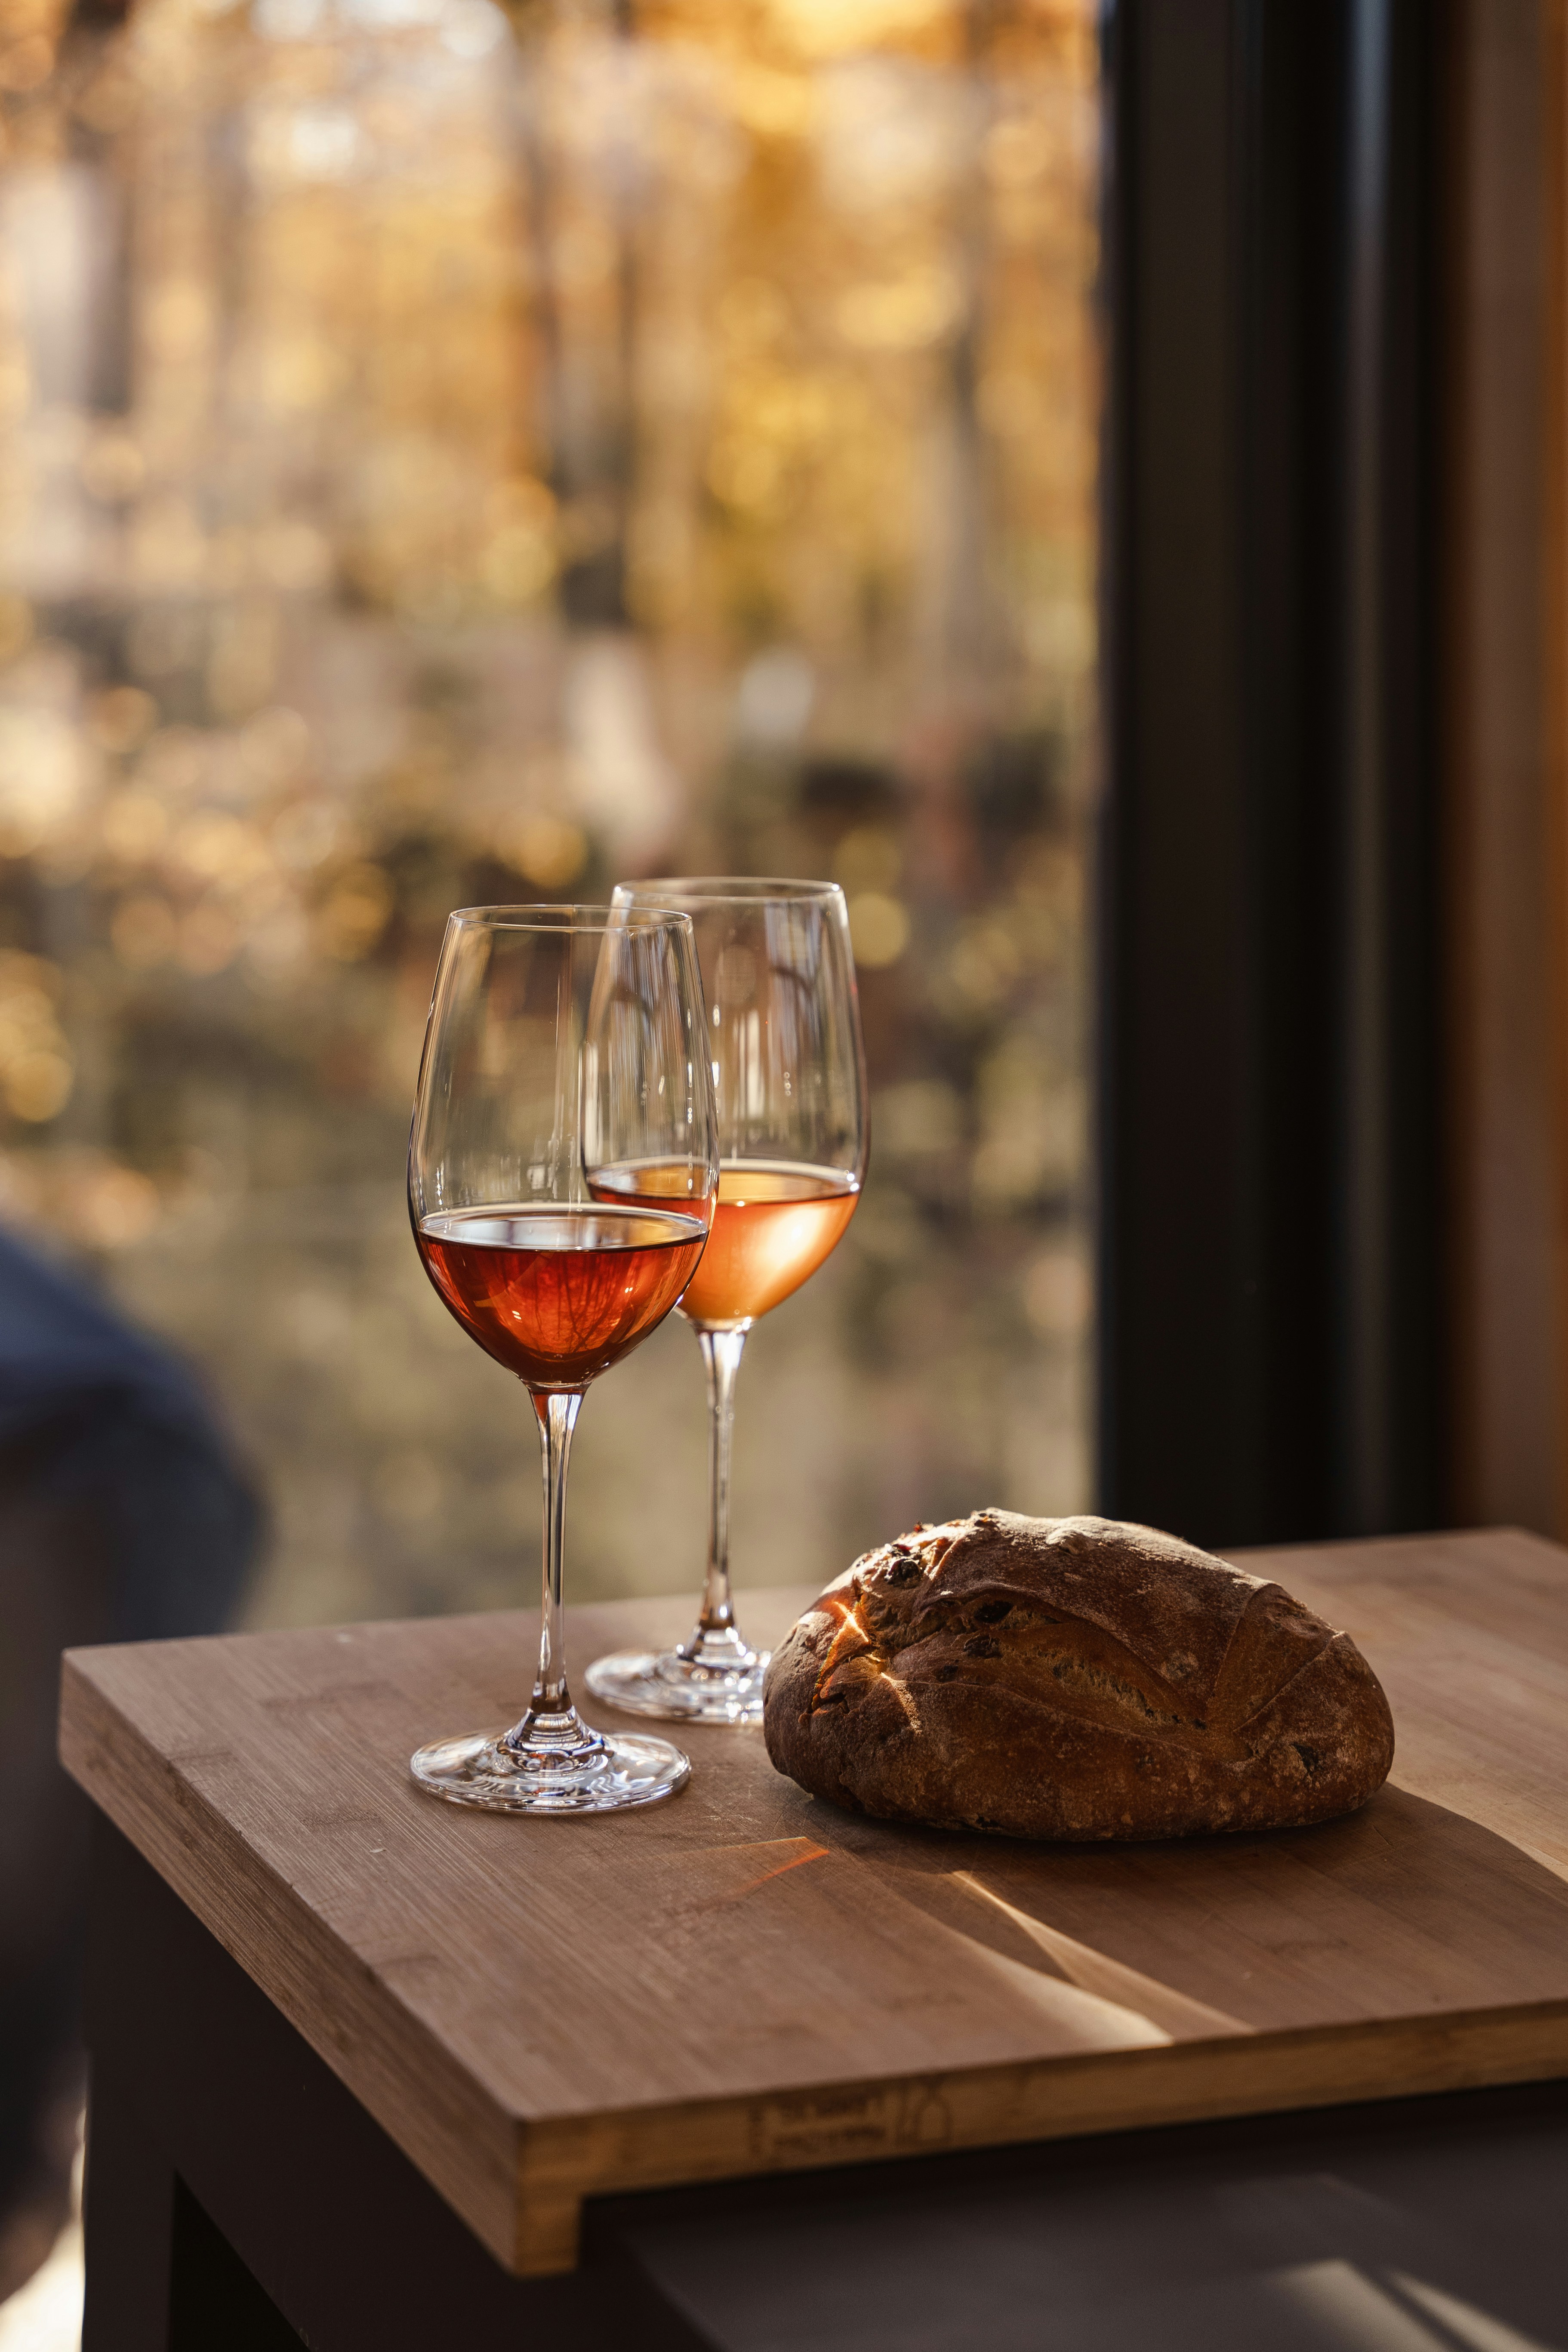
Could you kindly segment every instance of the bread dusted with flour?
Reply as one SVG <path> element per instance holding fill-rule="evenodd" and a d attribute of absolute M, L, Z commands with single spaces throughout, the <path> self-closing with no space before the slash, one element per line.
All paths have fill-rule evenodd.
<path fill-rule="evenodd" d="M 1060 1841 L 1140 1840 L 1307 1825 L 1355 1810 L 1380 1788 L 1392 1764 L 1394 1732 L 1383 1688 L 1352 1641 L 1295 1601 L 1283 1589 L 1152 1528 L 1089 1517 L 1041 1520 L 991 1509 L 939 1527 L 921 1528 L 858 1559 L 797 1622 L 773 1656 L 766 1685 L 764 1736 L 773 1763 L 811 1792 L 875 1816 Z"/>

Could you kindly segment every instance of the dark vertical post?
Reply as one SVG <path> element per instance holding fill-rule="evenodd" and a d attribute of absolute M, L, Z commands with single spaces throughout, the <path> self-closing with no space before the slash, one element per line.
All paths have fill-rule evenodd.
<path fill-rule="evenodd" d="M 1343 489 L 1343 698 L 1340 1103 L 1342 1229 L 1333 1533 L 1358 1534 L 1433 1524 L 1446 1516 L 1440 1294 L 1443 1139 L 1438 1073 L 1441 976 L 1438 955 L 1440 804 L 1435 719 L 1437 594 L 1436 341 L 1432 279 L 1436 226 L 1434 13 L 1416 0 L 1352 0 L 1348 61 L 1346 320 Z"/>
<path fill-rule="evenodd" d="M 1391 937 L 1386 917 L 1390 851 L 1384 776 L 1385 735 L 1383 491 L 1392 0 L 1352 0 L 1347 59 L 1346 262 L 1343 410 L 1343 739 L 1340 750 L 1344 804 L 1342 890 L 1341 1184 L 1342 1223 L 1341 1381 L 1335 1416 L 1343 1512 L 1358 1527 L 1392 1525 L 1392 1322 L 1388 1223 L 1391 1175 Z"/>
<path fill-rule="evenodd" d="M 1428 206 L 1428 20 L 1413 1 L 1121 0 L 1110 24 L 1111 383 L 1106 529 L 1110 778 L 1101 866 L 1101 1507 L 1221 1545 L 1375 1531 L 1439 1517 L 1436 863 L 1438 816 L 1431 746 Z"/>
<path fill-rule="evenodd" d="M 122 2094 L 95 2068 L 92 2078 L 84 2188 L 86 2274 L 82 2352 L 169 2352 L 176 2179 L 172 2162 L 145 2133 Z"/>
<path fill-rule="evenodd" d="M 1113 108 L 1110 272 L 1114 377 L 1108 457 L 1108 631 L 1112 775 L 1101 849 L 1101 1481 L 1106 1506 L 1211 1531 L 1229 1475 L 1237 1289 L 1231 1260 L 1240 1223 L 1237 1154 L 1217 1145 L 1236 1133 L 1241 1087 L 1238 1045 L 1240 669 L 1232 348 L 1237 303 L 1230 5 L 1227 0 L 1196 0 L 1179 8 L 1123 5 L 1111 18 L 1110 77 Z"/>

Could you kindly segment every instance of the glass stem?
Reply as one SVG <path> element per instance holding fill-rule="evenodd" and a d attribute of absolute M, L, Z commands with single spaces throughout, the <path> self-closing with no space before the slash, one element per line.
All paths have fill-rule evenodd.
<path fill-rule="evenodd" d="M 699 1622 L 680 1654 L 699 1658 L 706 1646 L 719 1641 L 728 1649 L 741 1645 L 735 1628 L 730 1580 L 729 1549 L 730 1494 L 734 1387 L 747 1336 L 747 1328 L 698 1328 L 697 1335 L 706 1370 L 710 1410 L 710 1514 L 706 1581 Z"/>
<path fill-rule="evenodd" d="M 591 1738 L 574 1705 L 566 1680 L 563 1599 L 563 1570 L 565 1501 L 571 1442 L 584 1391 L 530 1392 L 540 1427 L 543 1490 L 542 1628 L 538 1671 L 531 1705 L 521 1723 L 507 1736 L 510 1746 L 574 1748 Z"/>

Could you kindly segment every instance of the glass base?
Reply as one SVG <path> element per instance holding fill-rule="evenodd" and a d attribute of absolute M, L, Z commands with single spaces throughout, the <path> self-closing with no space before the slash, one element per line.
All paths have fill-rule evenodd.
<path fill-rule="evenodd" d="M 651 1805 L 679 1791 L 690 1775 L 689 1760 L 670 1743 L 646 1734 L 592 1734 L 587 1743 L 568 1754 L 535 1759 L 510 1746 L 503 1736 L 479 1734 L 436 1742 L 419 1749 L 409 1760 L 412 1775 L 427 1792 L 452 1802 L 511 1812 L 558 1815 L 600 1812 Z"/>
<path fill-rule="evenodd" d="M 763 1706 L 763 1678 L 771 1653 L 755 1653 L 735 1636 L 707 1636 L 692 1656 L 679 1651 L 620 1653 L 596 1660 L 587 1668 L 586 1684 L 599 1700 L 623 1710 L 673 1720 L 703 1721 L 749 1727 L 762 1724 Z"/>

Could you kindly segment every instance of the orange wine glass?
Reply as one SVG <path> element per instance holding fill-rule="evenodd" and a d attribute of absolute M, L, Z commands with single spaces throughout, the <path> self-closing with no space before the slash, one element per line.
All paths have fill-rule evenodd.
<path fill-rule="evenodd" d="M 757 1723 L 768 1656 L 747 1643 L 735 1621 L 728 1557 L 734 1381 L 753 1322 L 792 1294 L 821 1265 L 846 1232 L 858 1202 L 868 1154 L 864 1055 L 846 902 L 837 886 L 820 882 L 689 877 L 619 887 L 613 903 L 629 909 L 673 907 L 690 917 L 702 977 L 720 1139 L 718 1201 L 711 1236 L 678 1309 L 695 1330 L 706 1369 L 710 1408 L 710 1507 L 706 1581 L 697 1622 L 688 1640 L 667 1653 L 626 1652 L 595 1661 L 586 1678 L 595 1696 L 623 1709 L 660 1717 Z M 679 1167 L 648 1160 L 597 1171 L 595 1198 L 655 1208 L 682 1181 Z"/>

